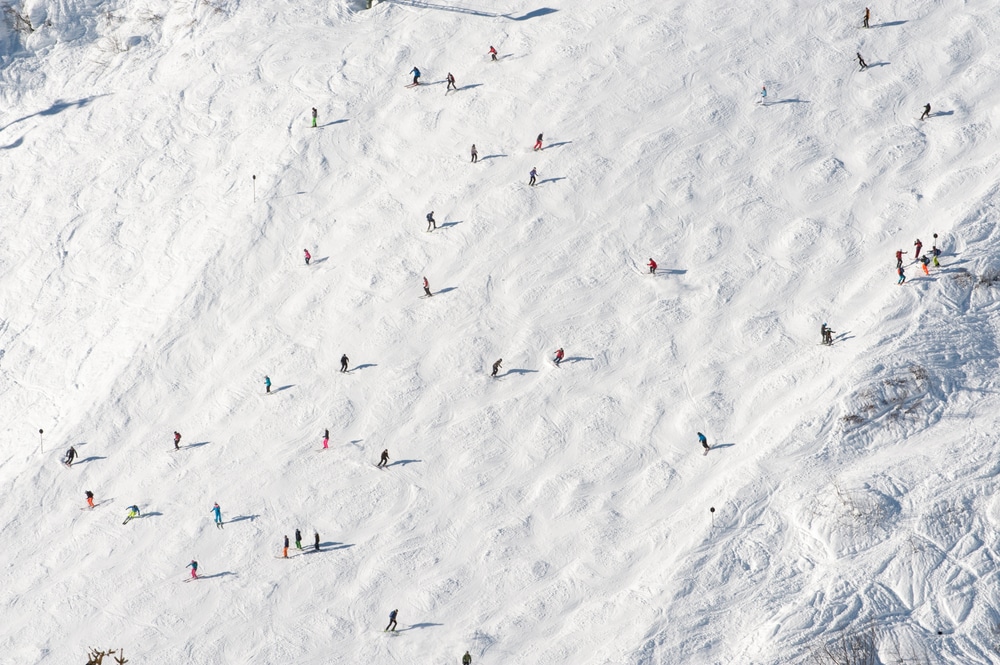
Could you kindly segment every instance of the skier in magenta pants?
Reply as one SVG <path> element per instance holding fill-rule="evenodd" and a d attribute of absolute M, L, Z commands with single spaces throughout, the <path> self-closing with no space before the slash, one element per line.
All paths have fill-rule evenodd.
<path fill-rule="evenodd" d="M 196 560 L 192 560 L 191 562 L 187 567 L 191 568 L 191 579 L 197 579 L 197 575 L 198 563 Z"/>
<path fill-rule="evenodd" d="M 327 428 L 324 433 L 323 441 L 322 441 L 324 450 L 328 448 L 329 435 L 329 431 Z"/>

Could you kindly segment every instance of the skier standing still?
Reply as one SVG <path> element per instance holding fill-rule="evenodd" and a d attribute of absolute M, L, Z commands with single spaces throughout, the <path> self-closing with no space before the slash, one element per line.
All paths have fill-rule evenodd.
<path fill-rule="evenodd" d="M 478 160 L 478 153 L 475 144 L 473 144 L 471 150 L 471 162 L 475 164 Z"/>
<path fill-rule="evenodd" d="M 492 372 L 491 376 L 496 377 L 499 369 L 502 363 L 502 359 L 503 358 L 499 359 L 493 364 L 492 368 Z"/>
<path fill-rule="evenodd" d="M 896 253 L 897 269 L 901 267 L 902 266 L 903 256 L 903 250 L 899 249 Z"/>
<path fill-rule="evenodd" d="M 399 610 L 395 609 L 390 612 L 389 617 L 389 623 L 383 632 L 390 630 L 390 627 L 394 631 L 396 631 L 396 619 L 398 611 Z"/>
<path fill-rule="evenodd" d="M 317 127 L 317 123 L 318 113 L 317 109 L 314 106 L 312 109 L 312 127 L 315 128 Z"/>
<path fill-rule="evenodd" d="M 304 249 L 304 253 L 305 263 L 307 266 L 309 265 L 311 260 L 311 256 L 310 252 L 306 249 Z"/>
<path fill-rule="evenodd" d="M 941 253 L 940 249 L 935 246 L 932 246 L 932 262 L 935 267 L 940 267 L 940 262 L 939 264 L 938 258 Z"/>
<path fill-rule="evenodd" d="M 899 285 L 904 284 L 906 279 L 904 269 L 901 265 L 897 269 L 897 273 L 899 276 L 897 283 Z"/>
<path fill-rule="evenodd" d="M 174 440 L 175 450 L 179 450 L 179 442 L 181 439 L 181 434 L 175 430 L 174 435 Z"/>
<path fill-rule="evenodd" d="M 343 353 L 341 360 L 341 367 L 340 372 L 345 373 L 348 371 L 349 359 L 347 355 Z"/>
<path fill-rule="evenodd" d="M 471 655 L 467 650 L 462 659 L 462 665 L 471 665 L 472 661 Z"/>
<path fill-rule="evenodd" d="M 214 522 L 217 528 L 223 529 L 223 524 L 221 516 L 221 509 L 218 503 L 216 502 L 213 507 L 211 511 L 214 515 Z"/>
<path fill-rule="evenodd" d="M 429 287 L 429 283 L 426 277 L 424 275 L 423 280 L 423 286 L 425 293 L 426 297 L 430 297 L 433 295 L 430 290 Z"/>
<path fill-rule="evenodd" d="M 766 86 L 762 86 L 760 104 L 762 105 L 766 105 L 767 91 Z"/>
<path fill-rule="evenodd" d="M 834 332 L 828 327 L 826 323 L 821 324 L 821 340 L 822 344 L 828 345 L 832 345 L 832 335 Z"/>
<path fill-rule="evenodd" d="M 302 538 L 300 529 L 295 529 L 295 546 L 297 550 L 303 550 L 301 542 Z"/>
<path fill-rule="evenodd" d="M 426 218 L 428 225 L 427 232 L 429 232 L 436 229 L 436 222 L 433 216 L 434 212 L 432 211 L 427 214 Z"/>
<path fill-rule="evenodd" d="M 283 558 L 288 558 L 289 539 L 287 535 L 284 536 L 283 553 Z"/>
<path fill-rule="evenodd" d="M 269 394 L 271 391 L 271 381 L 269 377 L 270 376 L 265 376 L 265 381 L 264 379 L 266 391 Z"/>
<path fill-rule="evenodd" d="M 926 255 L 922 255 L 919 260 L 921 264 L 923 271 L 926 276 L 929 276 L 929 270 L 928 266 L 930 262 Z"/>
<path fill-rule="evenodd" d="M 319 532 L 314 532 L 314 551 L 318 552 L 319 550 L 320 552 L 320 537 L 318 533 Z"/>
<path fill-rule="evenodd" d="M 324 449 L 328 449 L 329 434 L 329 430 L 325 428 L 323 439 L 322 441 Z"/>
<path fill-rule="evenodd" d="M 921 250 L 923 245 L 919 238 L 914 242 L 914 246 L 916 247 L 915 254 L 915 261 L 919 258 Z"/>
<path fill-rule="evenodd" d="M 865 9 L 863 21 L 863 27 L 865 28 L 869 28 L 870 13 L 870 9 L 866 7 Z"/>

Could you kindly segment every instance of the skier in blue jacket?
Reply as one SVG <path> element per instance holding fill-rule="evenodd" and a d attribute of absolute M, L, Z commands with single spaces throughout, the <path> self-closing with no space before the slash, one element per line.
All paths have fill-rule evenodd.
<path fill-rule="evenodd" d="M 705 450 L 709 450 L 710 447 L 704 434 L 698 431 L 697 435 L 699 441 Z"/>
<path fill-rule="evenodd" d="M 413 86 L 419 85 L 419 80 L 421 73 L 418 68 L 414 67 L 411 71 L 413 75 Z"/>
<path fill-rule="evenodd" d="M 221 509 L 218 503 L 216 502 L 211 512 L 214 513 L 214 517 L 215 523 L 218 528 L 223 528 L 223 523 L 221 517 Z"/>
<path fill-rule="evenodd" d="M 388 631 L 391 628 L 395 633 L 396 629 L 396 619 L 398 611 L 399 610 L 395 609 L 390 612 L 389 617 L 389 623 L 384 631 Z"/>
<path fill-rule="evenodd" d="M 271 381 L 269 377 L 270 376 L 265 376 L 265 380 L 264 381 L 267 394 L 268 393 L 270 393 L 271 385 Z"/>

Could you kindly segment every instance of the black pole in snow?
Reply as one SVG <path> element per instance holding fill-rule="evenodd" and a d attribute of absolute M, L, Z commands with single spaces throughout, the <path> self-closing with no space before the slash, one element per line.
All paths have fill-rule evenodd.
<path fill-rule="evenodd" d="M 39 431 L 40 439 L 40 452 L 43 452 L 43 441 L 42 437 L 43 433 L 43 429 L 40 428 L 38 431 Z"/>
<path fill-rule="evenodd" d="M 255 203 L 256 198 L 255 195 L 256 174 L 252 175 L 253 183 L 253 202 Z"/>

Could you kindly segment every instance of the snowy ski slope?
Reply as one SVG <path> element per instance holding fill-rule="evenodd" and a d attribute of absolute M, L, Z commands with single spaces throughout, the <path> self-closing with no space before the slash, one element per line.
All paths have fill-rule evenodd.
<path fill-rule="evenodd" d="M 132 664 L 456 664 L 467 649 L 476 664 L 811 664 L 820 646 L 875 625 L 881 663 L 1000 663 L 997 482 L 998 234 L 1000 16 L 990 0 L 889 1 L 872 7 L 872 28 L 860 29 L 864 5 L 844 2 L 390 0 L 365 11 L 360 0 L 317 2 L 37 0 L 16 7 L 36 29 L 29 35 L 0 27 L 0 487 L 0 663 L 83 663 L 87 647 L 122 648 Z M 321 552 L 275 559 L 296 528 L 323 541 Z M 925 278 L 912 257 L 917 237 L 928 251 L 937 232 L 943 265 Z M 907 284 L 897 287 L 893 253 L 904 249 Z M 832 348 L 818 344 L 823 321 L 837 331 Z M 71 444 L 81 456 L 70 470 L 58 462 Z M 399 608 L 399 633 L 383 633 L 391 609 Z M 217 530 L 209 510 L 217 500 L 227 524 Z M 424 216 L 433 209 L 439 229 L 427 234 Z M 184 584 L 193 558 L 203 579 Z M 145 515 L 121 525 L 133 502 Z M 567 351 L 561 368 L 549 361 L 558 346 Z M 717 447 L 703 456 L 695 432 Z M 424 85 L 406 89 L 414 65 Z M 426 275 L 435 297 L 419 299 Z M 84 511 L 86 489 L 101 502 Z M 448 71 L 460 89 L 445 94 Z M 390 467 L 374 467 L 386 447 Z"/>

